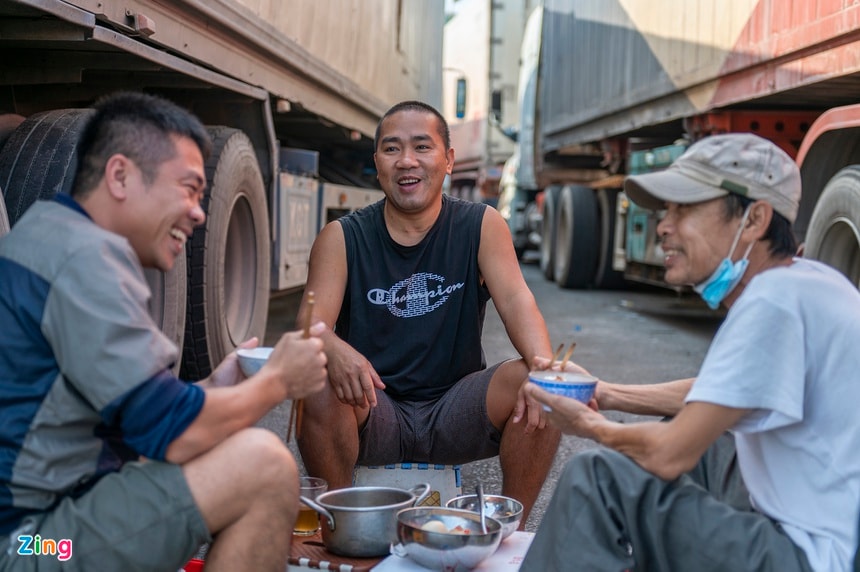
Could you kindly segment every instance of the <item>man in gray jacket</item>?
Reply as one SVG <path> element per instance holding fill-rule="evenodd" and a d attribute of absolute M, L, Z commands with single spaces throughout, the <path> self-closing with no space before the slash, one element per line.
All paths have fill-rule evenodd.
<path fill-rule="evenodd" d="M 307 340 L 298 331 L 285 334 L 260 372 L 244 380 L 234 352 L 200 384 L 187 384 L 171 373 L 179 350 L 155 325 L 146 309 L 150 294 L 142 267 L 170 271 L 177 256 L 185 256 L 185 241 L 205 217 L 200 205 L 206 186 L 204 159 L 210 145 L 207 132 L 195 117 L 164 99 L 126 92 L 99 101 L 78 145 L 79 165 L 70 195 L 58 195 L 54 201 L 36 201 L 0 244 L 0 570 L 178 570 L 203 542 L 210 542 L 206 570 L 285 570 L 291 530 L 298 511 L 298 470 L 292 455 L 275 434 L 252 426 L 268 411 L 286 398 L 301 398 L 321 389 L 327 377 L 320 337 L 325 327 L 317 323 Z"/>

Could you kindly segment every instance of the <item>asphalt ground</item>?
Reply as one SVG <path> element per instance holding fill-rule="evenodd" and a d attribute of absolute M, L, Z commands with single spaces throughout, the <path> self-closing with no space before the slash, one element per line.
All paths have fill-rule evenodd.
<path fill-rule="evenodd" d="M 631 384 L 650 383 L 695 376 L 720 321 L 720 316 L 708 310 L 696 300 L 663 289 L 636 287 L 626 290 L 564 290 L 545 280 L 536 264 L 522 263 L 521 268 L 544 316 L 554 346 L 576 342 L 574 360 L 602 379 Z M 552 494 L 559 475 L 566 462 L 576 453 L 596 446 L 592 441 L 564 435 L 549 475 L 525 529 L 531 531 L 536 530 Z M 484 350 L 489 365 L 517 355 L 492 304 L 488 306 L 484 332 Z M 488 494 L 501 492 L 501 474 L 498 458 L 465 464 L 461 470 L 463 492 L 472 492 L 479 480 Z M 272 298 L 265 344 L 272 345 L 281 331 L 294 328 L 299 293 Z M 291 403 L 285 401 L 258 423 L 285 438 Z M 642 421 L 646 418 L 608 411 L 608 418 L 627 423 Z M 295 443 L 287 444 L 302 464 Z"/>

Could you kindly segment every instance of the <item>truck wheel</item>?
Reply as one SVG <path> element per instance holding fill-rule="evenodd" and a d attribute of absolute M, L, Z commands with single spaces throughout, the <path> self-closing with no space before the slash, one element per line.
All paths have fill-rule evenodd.
<path fill-rule="evenodd" d="M 805 256 L 829 264 L 847 276 L 855 286 L 860 287 L 860 165 L 853 165 L 840 170 L 827 184 L 817 202 L 811 218 L 806 237 Z"/>
<path fill-rule="evenodd" d="M 556 227 L 555 280 L 561 288 L 585 288 L 592 284 L 595 274 L 598 256 L 599 238 L 597 225 L 598 215 L 598 208 L 594 190 L 579 185 L 567 185 L 561 190 Z"/>
<path fill-rule="evenodd" d="M 5 114 L 0 114 L 0 150 L 1 152 L 6 142 L 15 130 L 25 119 L 22 115 L 7 113 Z M 10 230 L 10 226 L 3 196 L 2 188 L 0 186 L 0 236 L 4 235 Z"/>
<path fill-rule="evenodd" d="M 2 200 L 2 189 L 0 189 L 0 237 L 6 234 L 10 230 L 10 226 L 7 215 L 5 205 L 5 200 Z"/>
<path fill-rule="evenodd" d="M 178 375 L 180 371 L 182 351 L 184 341 L 187 295 L 187 265 L 186 256 L 180 255 L 175 260 L 173 268 L 167 273 L 154 269 L 148 268 L 144 269 L 144 274 L 151 292 L 149 307 L 149 313 L 159 328 L 179 349 L 180 355 L 172 369 L 174 374 Z"/>
<path fill-rule="evenodd" d="M 618 189 L 598 189 L 596 193 L 600 224 L 599 235 L 600 239 L 599 246 L 599 255 L 594 282 L 595 287 L 602 289 L 617 289 L 623 287 L 625 283 L 622 272 L 613 269 L 614 248 L 615 242 L 616 209 Z"/>
<path fill-rule="evenodd" d="M 551 281 L 554 280 L 556 252 L 556 232 L 558 204 L 560 192 L 560 187 L 555 184 L 546 188 L 543 195 L 543 214 L 541 226 L 540 259 L 540 267 L 543 274 L 546 279 Z"/>
<path fill-rule="evenodd" d="M 37 199 L 52 199 L 59 192 L 69 193 L 76 165 L 76 142 L 86 120 L 93 112 L 88 109 L 66 109 L 49 111 L 32 115 L 19 125 L 10 136 L 0 155 L 0 183 L 9 211 L 9 223 L 13 225 Z M 171 271 L 165 274 L 155 270 L 145 272 L 152 295 L 150 306 L 150 315 L 163 332 L 181 348 L 184 330 L 185 284 L 185 259 L 180 257 Z"/>
<path fill-rule="evenodd" d="M 3 190 L 10 225 L 14 225 L 27 209 L 38 199 L 51 199 L 59 192 L 68 193 L 73 179 L 76 163 L 76 145 L 79 134 L 92 111 L 87 109 L 64 109 L 48 111 L 32 115 L 20 124 L 9 137 L 0 154 L 0 186 Z"/>
<path fill-rule="evenodd" d="M 202 205 L 207 216 L 206 223 L 195 230 L 188 244 L 188 300 L 181 377 L 191 380 L 198 380 L 208 376 L 216 365 L 241 342 L 255 335 L 262 341 L 265 334 L 269 296 L 269 251 L 268 212 L 265 188 L 252 143 L 242 131 L 228 127 L 208 127 L 213 144 L 213 151 L 205 166 L 209 189 Z"/>
<path fill-rule="evenodd" d="M 6 113 L 4 114 L 0 114 L 0 149 L 1 151 L 6 142 L 15 130 L 26 118 L 18 114 Z"/>

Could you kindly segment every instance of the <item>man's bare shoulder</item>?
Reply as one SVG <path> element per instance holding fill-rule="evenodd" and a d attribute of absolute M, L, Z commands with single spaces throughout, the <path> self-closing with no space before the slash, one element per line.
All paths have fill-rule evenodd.
<path fill-rule="evenodd" d="M 317 236 L 312 246 L 311 257 L 312 261 L 319 259 L 326 259 L 322 262 L 333 262 L 345 258 L 345 242 L 344 231 L 340 221 L 336 220 L 326 224 Z"/>

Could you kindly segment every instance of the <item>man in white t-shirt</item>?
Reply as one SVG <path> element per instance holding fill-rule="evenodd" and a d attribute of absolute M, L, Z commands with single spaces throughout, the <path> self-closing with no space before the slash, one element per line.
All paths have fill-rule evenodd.
<path fill-rule="evenodd" d="M 667 211 L 657 227 L 664 251 L 667 283 L 692 285 L 712 308 L 722 304 L 730 310 L 714 339 L 697 378 L 647 386 L 600 383 L 595 397 L 600 408 L 672 416 L 666 422 L 615 423 L 581 403 L 548 394 L 531 383 L 526 393 L 553 409 L 548 419 L 565 433 L 587 437 L 607 446 L 576 456 L 567 466 L 523 565 L 523 570 L 558 570 L 572 566 L 585 570 L 810 570 L 834 572 L 849 570 L 857 545 L 858 508 L 860 504 L 860 355 L 860 293 L 846 278 L 822 263 L 794 257 L 797 247 L 791 228 L 797 213 L 801 191 L 800 172 L 791 158 L 771 142 L 751 134 L 712 135 L 694 144 L 668 170 L 629 177 L 624 186 L 629 198 L 641 206 Z M 725 480 L 734 473 L 735 457 L 727 430 L 734 436 L 737 466 L 749 496 L 730 497 L 740 489 Z"/>

